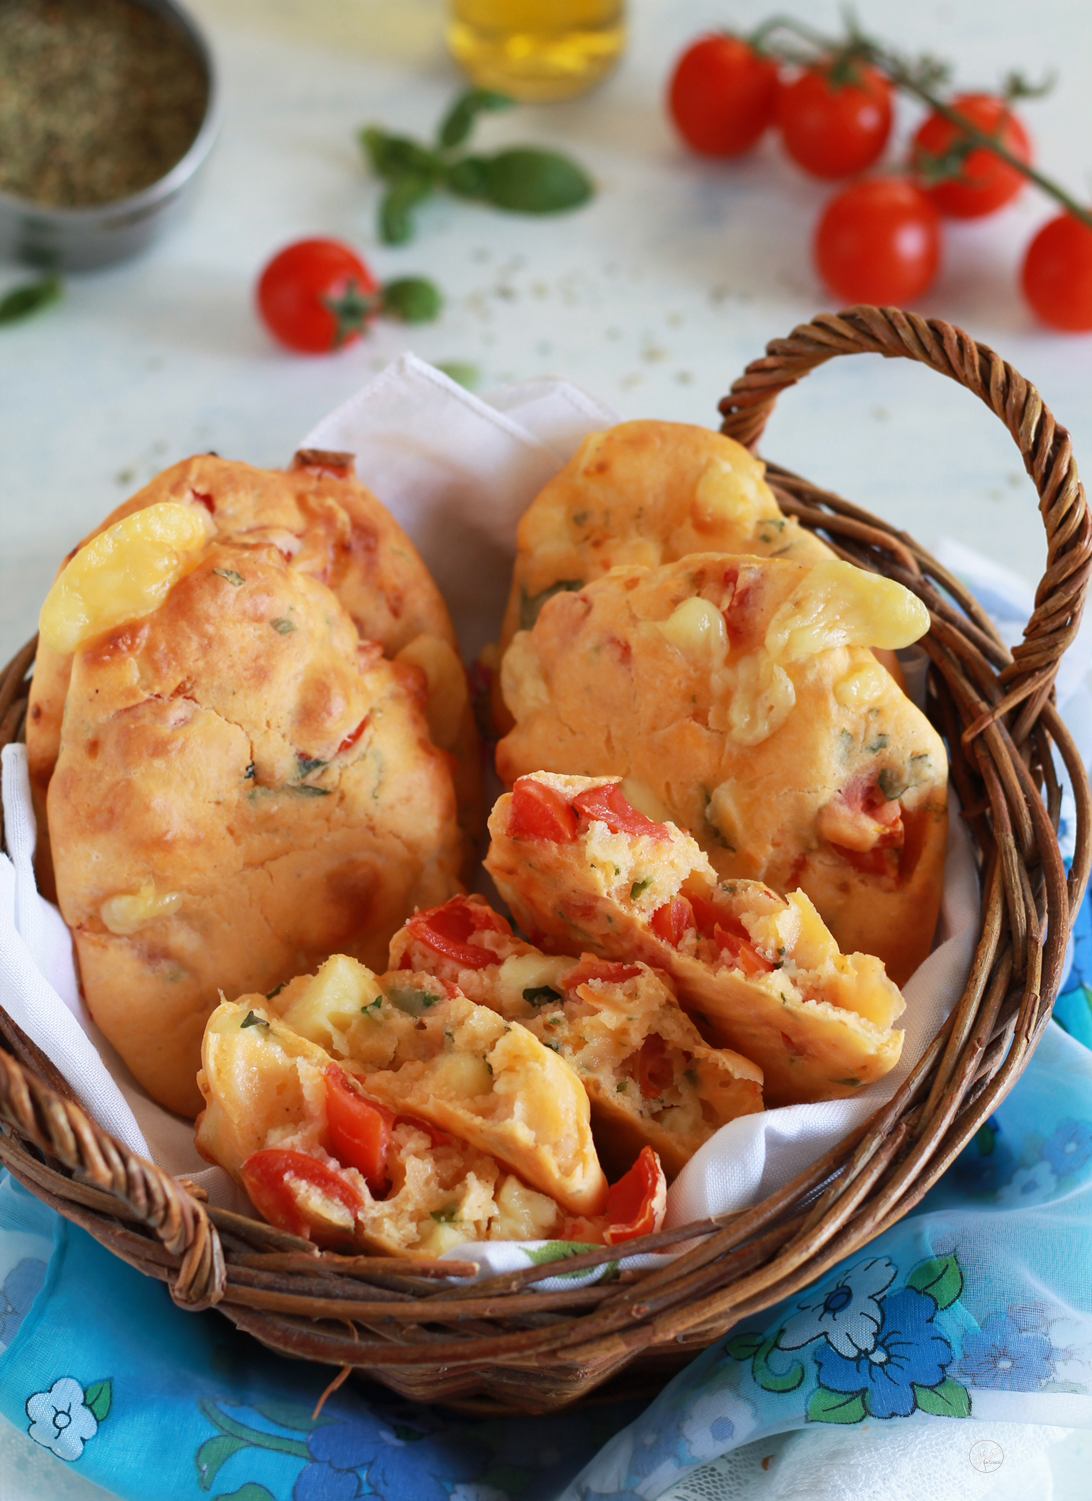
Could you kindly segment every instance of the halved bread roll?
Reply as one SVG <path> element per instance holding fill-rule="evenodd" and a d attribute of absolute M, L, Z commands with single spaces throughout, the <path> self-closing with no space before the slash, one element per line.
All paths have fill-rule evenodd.
<path fill-rule="evenodd" d="M 391 968 L 424 971 L 460 988 L 468 997 L 521 1024 L 573 1066 L 589 1095 L 594 1135 L 601 1160 L 612 1177 L 628 1169 L 646 1144 L 658 1153 L 670 1180 L 723 1123 L 762 1109 L 762 1070 L 738 1053 L 709 1046 L 680 1007 L 666 976 L 643 963 L 606 963 L 587 954 L 579 960 L 548 955 L 513 934 L 508 923 L 479 897 L 457 897 L 439 908 L 416 914 L 391 941 Z"/>
<path fill-rule="evenodd" d="M 526 1029 L 467 999 L 457 988 L 430 975 L 398 970 L 380 977 L 348 957 L 336 955 L 313 976 L 299 976 L 267 1002 L 295 1032 L 328 1050 L 344 1067 L 362 1079 L 369 1094 L 397 1112 L 413 1114 L 491 1154 L 572 1214 L 596 1215 L 606 1206 L 607 1184 L 592 1141 L 588 1097 L 572 1068 Z"/>
<path fill-rule="evenodd" d="M 887 1073 L 899 1059 L 903 1035 L 892 1026 L 906 1004 L 878 958 L 859 953 L 842 954 L 808 897 L 799 890 L 782 899 L 761 882 L 720 880 L 695 841 L 672 824 L 653 822 L 627 802 L 617 780 L 540 773 L 517 780 L 513 793 L 500 797 L 488 822 L 492 838 L 486 866 L 519 925 L 536 943 L 557 953 L 589 950 L 606 959 L 657 965 L 673 978 L 681 1003 L 710 1038 L 753 1060 L 763 1071 L 766 1103 L 776 1105 L 847 1096 Z"/>
<path fill-rule="evenodd" d="M 531 1188 L 482 1150 L 417 1120 L 393 1113 L 343 1071 L 327 1052 L 280 1021 L 260 996 L 222 1004 L 208 1021 L 199 1084 L 207 1106 L 197 1120 L 197 1146 L 205 1158 L 224 1167 L 269 1221 L 322 1245 L 344 1250 L 362 1246 L 387 1255 L 430 1258 L 466 1241 L 538 1239 L 563 1234 L 567 1216 L 551 1198 Z"/>

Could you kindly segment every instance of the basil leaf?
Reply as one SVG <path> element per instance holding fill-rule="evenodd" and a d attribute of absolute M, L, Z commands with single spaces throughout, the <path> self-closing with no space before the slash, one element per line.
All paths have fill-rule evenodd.
<path fill-rule="evenodd" d="M 396 178 L 408 175 L 429 179 L 437 173 L 439 164 L 433 153 L 410 138 L 391 135 L 376 127 L 369 127 L 360 132 L 360 140 L 374 172 L 381 177 Z"/>
<path fill-rule="evenodd" d="M 387 283 L 382 287 L 382 306 L 384 313 L 408 323 L 421 323 L 435 320 L 439 315 L 443 299 L 437 287 L 428 279 L 411 277 Z"/>
<path fill-rule="evenodd" d="M 60 298 L 62 285 L 57 275 L 50 275 L 37 282 L 18 285 L 0 298 L 0 325 L 17 322 L 32 315 Z"/>
<path fill-rule="evenodd" d="M 457 99 L 440 126 L 437 135 L 437 146 L 442 149 L 451 149 L 463 143 L 469 135 L 478 114 L 512 107 L 515 101 L 503 94 L 483 89 L 470 89 Z"/>
<path fill-rule="evenodd" d="M 391 986 L 386 993 L 387 999 L 400 1010 L 409 1015 L 419 1017 L 443 999 L 441 995 L 427 992 L 423 992 L 407 987 L 399 987 Z"/>
<path fill-rule="evenodd" d="M 513 212 L 546 214 L 570 210 L 586 202 L 593 195 L 593 184 L 582 168 L 570 159 L 555 153 L 529 148 L 514 148 L 487 159 L 489 191 L 484 195 L 492 206 Z"/>
<path fill-rule="evenodd" d="M 491 184 L 491 161 L 487 157 L 467 156 L 445 168 L 444 181 L 449 190 L 459 196 L 480 201 L 490 201 L 492 189 Z"/>
<path fill-rule="evenodd" d="M 534 596 L 529 596 L 521 589 L 519 621 L 521 631 L 532 629 L 544 604 L 557 593 L 564 592 L 577 592 L 583 587 L 583 580 L 560 580 Z"/>
<path fill-rule="evenodd" d="M 260 1026 L 269 1029 L 269 1024 L 267 1020 L 256 1015 L 252 1010 L 248 1010 L 247 1015 L 240 1024 L 241 1029 L 253 1026 Z"/>
<path fill-rule="evenodd" d="M 472 363 L 460 361 L 451 361 L 438 364 L 436 368 L 446 375 L 457 384 L 471 391 L 475 389 L 480 379 L 480 372 L 478 367 Z"/>
<path fill-rule="evenodd" d="M 537 1006 L 561 1003 L 564 998 L 557 990 L 549 986 L 539 986 L 525 988 L 522 993 L 523 999 L 533 1006 Z"/>
<path fill-rule="evenodd" d="M 412 174 L 407 174 L 394 179 L 380 207 L 379 226 L 381 240 L 387 244 L 404 244 L 412 238 L 414 228 L 412 214 L 417 205 L 430 196 L 433 190 L 433 183 L 428 177 Z"/>

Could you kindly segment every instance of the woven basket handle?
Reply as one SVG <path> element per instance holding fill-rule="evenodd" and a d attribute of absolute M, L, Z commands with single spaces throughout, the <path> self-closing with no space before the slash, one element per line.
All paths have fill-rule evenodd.
<path fill-rule="evenodd" d="M 1037 489 L 1047 541 L 1047 566 L 1036 592 L 1034 611 L 1000 681 L 1007 691 L 990 718 L 1026 704 L 1013 737 L 1021 741 L 1051 692 L 1060 657 L 1077 634 L 1092 561 L 1092 526 L 1068 431 L 1056 423 L 1037 390 L 994 352 L 951 324 L 890 308 L 857 306 L 837 314 L 823 314 L 767 346 L 766 356 L 751 363 L 720 404 L 723 432 L 754 450 L 781 391 L 793 385 L 814 368 L 840 355 L 872 353 L 915 360 L 958 382 L 987 404 L 1008 430 Z"/>
<path fill-rule="evenodd" d="M 164 1266 L 173 1299 L 192 1312 L 214 1305 L 223 1297 L 226 1284 L 224 1260 L 218 1233 L 197 1196 L 163 1170 L 130 1152 L 98 1126 L 74 1101 L 61 1097 L 5 1052 L 0 1050 L 0 1120 L 14 1128 L 46 1157 L 46 1163 L 29 1169 L 25 1159 L 17 1165 L 0 1135 L 0 1160 L 22 1181 L 32 1171 L 32 1189 L 40 1198 L 79 1223 L 83 1222 L 74 1204 L 100 1211 L 87 1219 L 87 1229 L 97 1229 L 103 1211 L 150 1228 L 171 1258 Z M 48 1164 L 51 1158 L 75 1173 L 75 1181 L 61 1177 Z M 120 1246 L 109 1246 L 124 1255 Z"/>

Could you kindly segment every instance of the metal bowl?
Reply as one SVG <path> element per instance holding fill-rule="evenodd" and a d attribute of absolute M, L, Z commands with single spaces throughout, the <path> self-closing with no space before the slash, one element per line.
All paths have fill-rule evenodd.
<path fill-rule="evenodd" d="M 218 78 L 210 45 L 196 19 L 172 0 L 130 0 L 169 19 L 183 33 L 205 69 L 208 89 L 205 113 L 197 135 L 183 157 L 164 176 L 137 193 L 105 203 L 81 207 L 57 207 L 44 205 L 0 191 L 0 255 L 65 270 L 82 270 L 117 262 L 139 253 L 169 226 L 182 208 L 185 195 L 208 154 L 219 127 L 220 109 Z"/>

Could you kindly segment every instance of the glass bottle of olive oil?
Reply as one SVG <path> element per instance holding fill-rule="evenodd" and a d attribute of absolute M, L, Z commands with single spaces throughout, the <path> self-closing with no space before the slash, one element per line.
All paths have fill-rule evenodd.
<path fill-rule="evenodd" d="M 593 86 L 612 69 L 624 45 L 624 0 L 452 0 L 447 39 L 452 53 L 476 85 L 501 92 L 523 101 L 549 101 L 572 97 Z"/>

